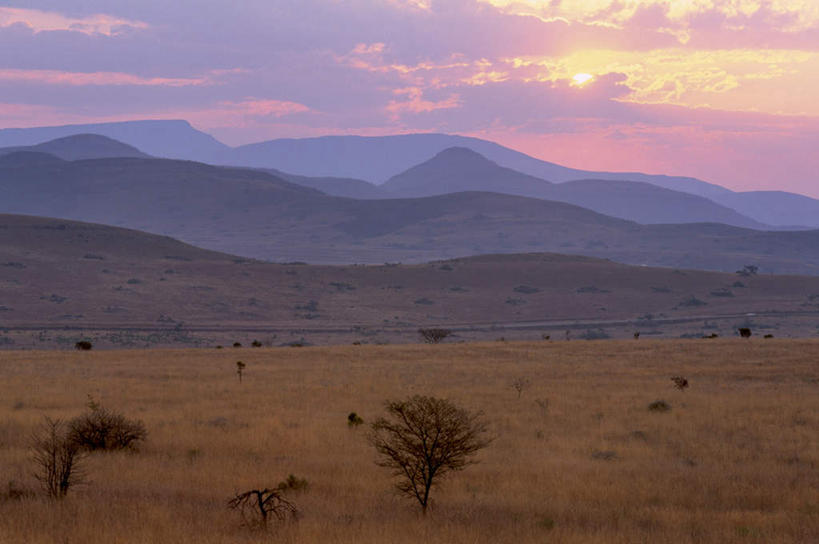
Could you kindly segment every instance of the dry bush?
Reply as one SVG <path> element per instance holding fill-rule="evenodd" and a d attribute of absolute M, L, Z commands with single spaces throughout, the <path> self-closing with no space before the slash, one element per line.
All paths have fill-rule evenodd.
<path fill-rule="evenodd" d="M 40 427 L 32 437 L 32 458 L 36 468 L 34 476 L 43 487 L 50 498 L 59 499 L 65 497 L 71 487 L 82 481 L 82 474 L 80 465 L 82 454 L 78 445 L 70 436 L 70 432 L 65 423 L 59 419 L 55 420 L 46 417 Z"/>
<path fill-rule="evenodd" d="M 439 343 L 447 337 L 451 335 L 452 331 L 448 329 L 438 328 L 422 328 L 418 330 L 419 334 L 426 343 L 433 344 Z"/>
<path fill-rule="evenodd" d="M 681 391 L 685 389 L 690 385 L 687 379 L 681 376 L 674 376 L 670 378 L 674 383 L 675 387 Z"/>
<path fill-rule="evenodd" d="M 147 431 L 141 421 L 128 419 L 122 414 L 105 408 L 92 399 L 89 399 L 87 412 L 71 421 L 68 426 L 68 438 L 79 448 L 86 451 L 103 451 L 135 449 L 139 443 L 145 440 L 147 436 Z"/>
<path fill-rule="evenodd" d="M 240 512 L 246 525 L 250 527 L 257 527 L 266 528 L 272 518 L 282 523 L 289 518 L 296 519 L 298 511 L 294 504 L 284 498 L 282 492 L 278 489 L 263 488 L 250 490 L 236 495 L 228 502 L 229 508 Z"/>
<path fill-rule="evenodd" d="M 425 514 L 428 507 L 431 488 L 449 472 L 462 470 L 473 462 L 473 457 L 490 442 L 485 424 L 480 413 L 471 413 L 444 399 L 416 395 L 404 401 L 386 402 L 388 416 L 380 418 L 373 423 L 370 439 L 380 457 L 378 465 L 392 469 L 394 475 L 399 478 L 396 488 L 402 493 L 417 500 Z"/>

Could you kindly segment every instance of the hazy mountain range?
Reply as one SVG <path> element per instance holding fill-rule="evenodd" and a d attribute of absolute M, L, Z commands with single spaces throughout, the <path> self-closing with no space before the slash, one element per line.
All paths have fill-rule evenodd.
<path fill-rule="evenodd" d="M 440 152 L 453 147 L 469 148 L 501 166 L 535 178 L 557 184 L 578 180 L 594 180 L 642 182 L 674 191 L 705 197 L 717 204 L 735 211 L 740 217 L 725 216 L 721 221 L 744 226 L 819 227 L 819 201 L 799 194 L 772 191 L 734 192 L 720 186 L 692 178 L 634 173 L 593 172 L 569 168 L 537 159 L 488 141 L 455 135 L 435 134 L 416 134 L 379 137 L 333 136 L 299 139 L 280 139 L 232 148 L 197 130 L 184 121 L 132 121 L 132 122 L 0 130 L 0 146 L 29 146 L 65 136 L 87 133 L 104 135 L 134 147 L 152 156 L 200 161 L 205 163 L 275 169 L 290 181 L 315 187 L 330 194 L 360 198 L 392 197 L 379 191 L 380 184 L 434 157 Z M 492 191 L 507 192 L 501 184 L 495 184 Z M 544 198 L 541 194 L 516 192 L 525 196 Z M 625 208 L 612 205 L 610 212 L 621 211 Z M 683 219 L 678 213 L 669 216 L 675 221 Z M 574 196 L 568 195 L 564 199 L 573 203 Z M 587 190 L 596 191 L 600 185 L 589 188 L 586 182 Z M 554 191 L 548 198 L 561 197 Z M 623 195 L 623 185 L 615 193 Z M 669 198 L 658 193 L 655 198 Z"/>
<path fill-rule="evenodd" d="M 213 166 L 189 161 L 146 158 L 136 149 L 122 146 L 118 149 L 135 157 L 107 157 L 117 145 L 98 138 L 82 138 L 76 141 L 64 140 L 36 148 L 71 149 L 74 155 L 92 157 L 96 143 L 103 158 L 68 161 L 43 151 L 17 149 L 0 153 L 0 212 L 90 221 L 168 235 L 204 248 L 278 262 L 350 263 L 417 262 L 487 253 L 554 252 L 598 256 L 626 263 L 733 271 L 751 262 L 767 272 L 819 274 L 819 231 L 768 232 L 712 223 L 645 225 L 609 216 L 568 203 L 488 192 L 467 191 L 421 197 L 365 200 L 332 196 L 264 171 L 247 168 Z M 529 184 L 551 190 L 561 186 L 501 168 L 470 150 L 447 150 L 417 168 L 431 176 L 438 170 L 469 174 L 472 169 L 502 174 L 522 187 Z M 565 185 L 575 198 L 597 194 L 585 182 Z M 416 170 L 412 170 L 387 184 L 407 190 Z M 418 176 L 417 190 L 422 193 L 427 175 Z M 661 198 L 680 198 L 674 191 L 662 190 Z M 702 208 L 702 213 L 726 213 L 716 208 Z M 660 189 L 650 186 L 649 199 Z M 602 199 L 616 204 L 614 196 Z"/>

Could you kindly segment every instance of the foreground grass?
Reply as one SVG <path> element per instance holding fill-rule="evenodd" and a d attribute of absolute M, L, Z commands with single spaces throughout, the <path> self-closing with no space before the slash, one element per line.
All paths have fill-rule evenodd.
<path fill-rule="evenodd" d="M 0 543 L 101 542 L 112 543 L 321 542 L 602 542 L 817 542 L 819 530 L 819 342 L 773 340 L 639 341 L 469 344 L 430 346 L 359 346 L 293 349 L 0 353 L 0 495 L 10 479 L 34 489 L 27 448 L 31 431 L 44 416 L 70 418 L 81 412 L 89 394 L 111 407 L 144 421 L 151 436 L 138 453 L 97 454 L 87 459 L 88 481 L 57 505 L 40 498 L 0 501 Z M 369 422 L 382 412 L 382 401 L 415 393 L 444 396 L 463 406 L 484 411 L 497 440 L 479 455 L 480 463 L 454 475 L 434 492 L 430 516 L 419 516 L 416 505 L 394 495 L 389 475 L 376 465 L 363 428 L 349 430 L 345 416 L 354 410 Z M 237 491 L 275 484 L 291 473 L 309 480 L 308 490 L 290 495 L 302 513 L 300 520 L 265 534 L 244 528 L 225 503 Z M 669 377 L 685 375 L 692 385 L 685 393 L 675 390 Z M 662 398 L 673 407 L 668 413 L 650 413 L 648 404 Z M 518 377 L 530 380 L 520 397 L 511 385 Z M 245 361 L 244 383 L 237 382 L 235 362 Z"/>

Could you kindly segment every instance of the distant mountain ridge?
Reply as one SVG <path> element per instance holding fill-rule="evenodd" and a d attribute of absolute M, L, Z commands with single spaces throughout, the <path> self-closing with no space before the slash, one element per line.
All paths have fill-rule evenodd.
<path fill-rule="evenodd" d="M 755 221 L 704 197 L 667 189 L 641 182 L 596 180 L 579 180 L 556 184 L 503 167 L 468 148 L 448 148 L 427 161 L 393 177 L 380 187 L 396 196 L 407 197 L 422 197 L 462 191 L 489 191 L 570 203 L 607 215 L 646 224 L 675 223 L 702 223 L 711 222 L 769 231 L 769 226 Z"/>
<path fill-rule="evenodd" d="M 255 169 L 213 166 L 189 161 L 149 158 L 114 158 L 67 161 L 42 153 L 16 152 L 0 157 L 0 212 L 54 217 L 120 226 L 170 236 L 200 247 L 241 256 L 281 262 L 348 263 L 420 262 L 489 253 L 546 252 L 580 254 L 633 264 L 732 271 L 752 263 L 766 272 L 819 275 L 819 231 L 791 232 L 763 232 L 711 223 L 664 225 L 644 225 L 612 217 L 567 203 L 487 192 L 463 192 L 419 198 L 367 200 L 334 197 Z"/>
<path fill-rule="evenodd" d="M 299 139 L 279 139 L 231 148 L 182 120 L 169 121 L 161 120 L 14 129 L 0 129 L 0 146 L 18 146 L 31 145 L 72 134 L 91 133 L 104 135 L 128 144 L 153 156 L 191 160 L 214 164 L 242 166 L 279 170 L 293 176 L 350 179 L 379 183 L 431 158 L 439 152 L 452 147 L 468 147 L 501 166 L 556 183 L 585 179 L 642 182 L 677 191 L 703 196 L 761 223 L 779 226 L 796 226 L 819 227 L 819 200 L 792 193 L 770 192 L 735 193 L 723 187 L 692 178 L 634 173 L 593 172 L 569 168 L 537 159 L 486 140 L 447 134 L 414 134 L 378 137 L 346 136 L 329 136 Z M 329 179 L 322 182 L 328 192 L 350 196 L 372 194 L 374 198 L 378 192 L 360 184 L 346 185 L 340 190 L 328 189 Z"/>
<path fill-rule="evenodd" d="M 0 155 L 8 155 L 12 153 L 29 152 L 49 154 L 64 160 L 70 161 L 88 159 L 128 157 L 137 158 L 149 158 L 147 154 L 132 146 L 107 137 L 95 134 L 77 134 L 63 137 L 34 145 L 0 148 Z"/>

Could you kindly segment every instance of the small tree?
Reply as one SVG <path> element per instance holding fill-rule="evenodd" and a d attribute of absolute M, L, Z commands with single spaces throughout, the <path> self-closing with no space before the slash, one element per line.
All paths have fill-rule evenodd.
<path fill-rule="evenodd" d="M 530 382 L 529 378 L 523 377 L 517 377 L 512 383 L 513 388 L 517 393 L 519 399 L 523 391 L 529 386 Z"/>
<path fill-rule="evenodd" d="M 265 529 L 271 516 L 282 522 L 289 516 L 295 519 L 297 515 L 297 509 L 294 504 L 284 498 L 280 489 L 255 489 L 240 493 L 233 497 L 228 503 L 229 508 L 239 511 L 244 519 L 246 524 L 250 526 L 260 526 Z"/>
<path fill-rule="evenodd" d="M 451 335 L 452 331 L 448 329 L 438 328 L 422 328 L 418 330 L 418 332 L 426 343 L 433 344 L 439 343 L 447 337 Z"/>
<path fill-rule="evenodd" d="M 92 349 L 93 348 L 93 344 L 89 341 L 79 341 L 75 343 L 75 349 L 83 351 L 88 351 Z"/>
<path fill-rule="evenodd" d="M 372 425 L 370 440 L 380 457 L 377 463 L 381 466 L 392 469 L 394 475 L 400 479 L 395 485 L 401 493 L 417 500 L 425 515 L 428 509 L 431 488 L 450 472 L 462 470 L 474 462 L 472 458 L 492 441 L 487 437 L 487 429 L 480 413 L 471 413 L 443 399 L 417 395 L 403 401 L 390 401 L 386 403 L 387 417 L 378 418 Z"/>
<path fill-rule="evenodd" d="M 70 437 L 67 427 L 63 421 L 50 419 L 46 417 L 41 426 L 32 437 L 32 459 L 36 468 L 34 476 L 44 488 L 50 498 L 59 499 L 65 497 L 71 487 L 82 480 L 82 474 L 79 466 L 82 456 L 79 445 Z"/>

